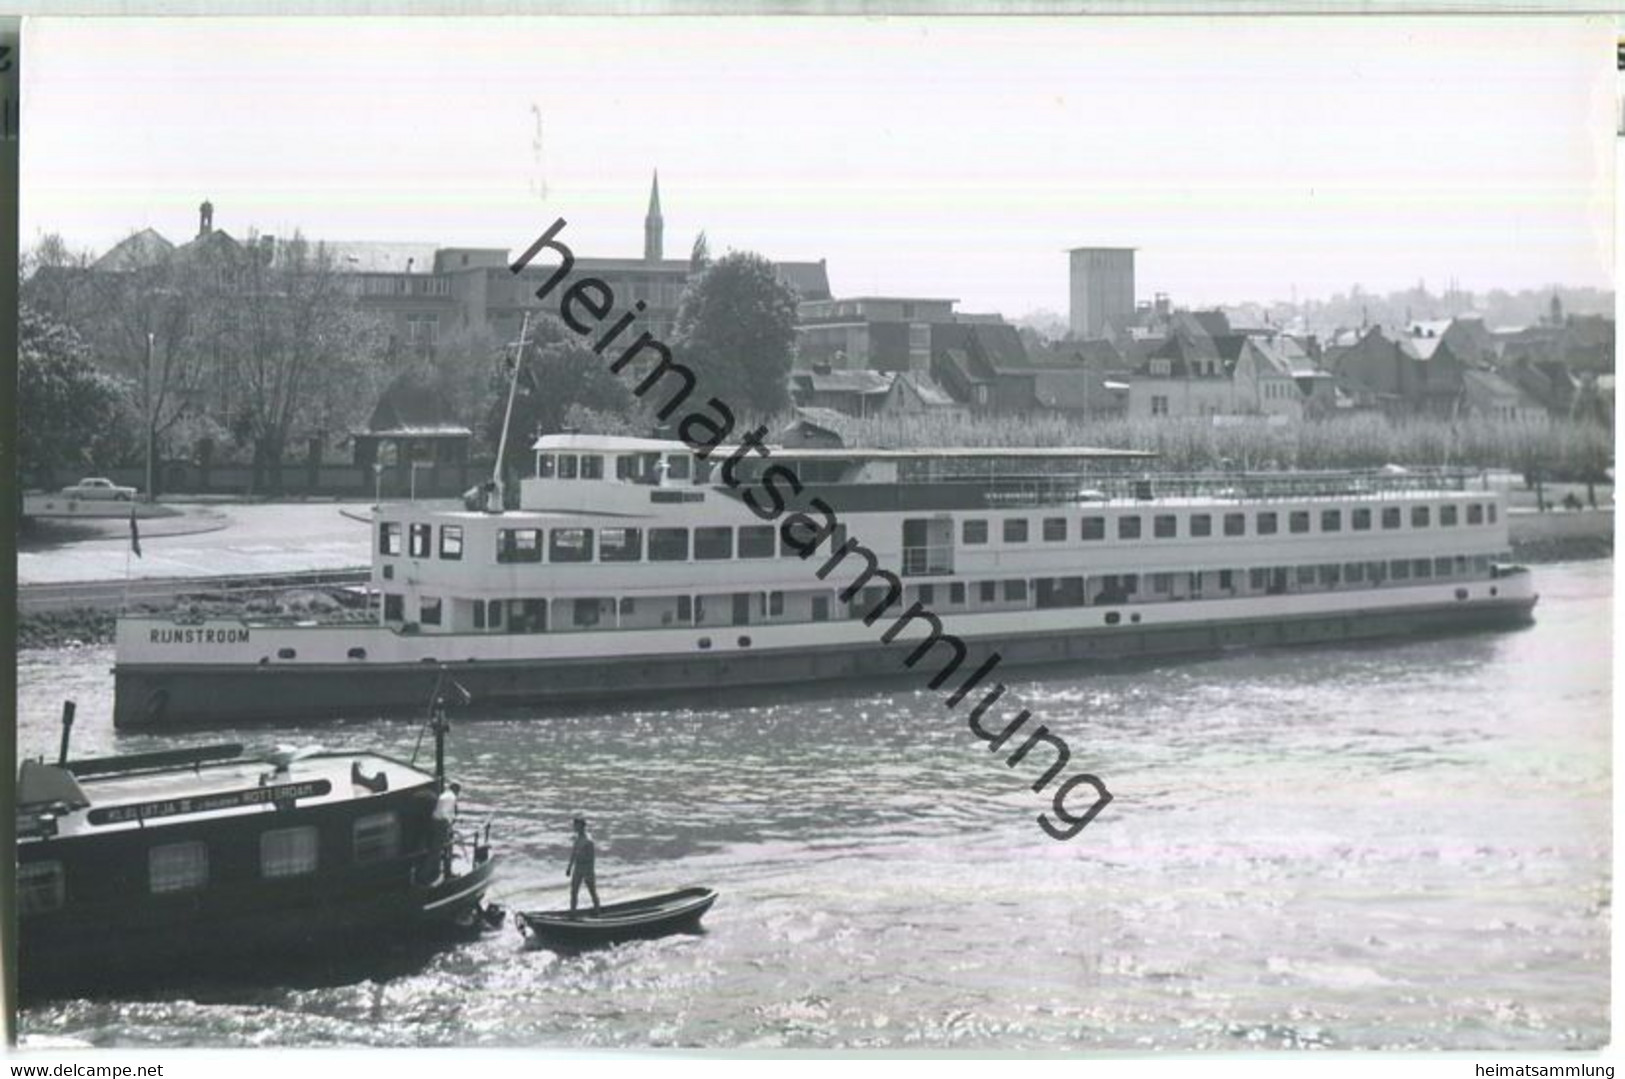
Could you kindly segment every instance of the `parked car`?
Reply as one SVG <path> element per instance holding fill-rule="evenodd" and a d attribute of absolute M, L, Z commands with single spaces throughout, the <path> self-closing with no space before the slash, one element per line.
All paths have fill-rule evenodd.
<path fill-rule="evenodd" d="M 109 479 L 100 477 L 88 477 L 80 480 L 77 484 L 63 488 L 61 494 L 68 497 L 89 500 L 105 500 L 132 501 L 139 492 L 136 488 L 116 485 Z"/>

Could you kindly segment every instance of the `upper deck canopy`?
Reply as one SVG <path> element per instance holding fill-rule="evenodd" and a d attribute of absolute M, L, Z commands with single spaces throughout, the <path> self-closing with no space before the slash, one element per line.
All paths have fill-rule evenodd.
<path fill-rule="evenodd" d="M 1155 452 L 1091 447 L 953 447 L 896 449 L 852 447 L 840 448 L 791 448 L 765 444 L 772 457 L 781 459 L 858 461 L 866 460 L 916 461 L 938 459 L 963 460 L 1026 459 L 1127 460 L 1156 458 Z M 615 453 L 667 453 L 689 451 L 688 444 L 677 440 L 574 434 L 556 434 L 538 437 L 531 449 L 537 452 Z M 724 444 L 715 448 L 709 456 L 714 460 L 730 457 L 739 447 L 735 444 Z"/>

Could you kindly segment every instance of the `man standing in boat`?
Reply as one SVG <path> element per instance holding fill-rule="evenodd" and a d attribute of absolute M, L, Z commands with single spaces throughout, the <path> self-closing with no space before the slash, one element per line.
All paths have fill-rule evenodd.
<path fill-rule="evenodd" d="M 595 844 L 587 828 L 587 820 L 583 817 L 576 817 L 573 822 L 575 831 L 572 852 L 565 874 L 571 878 L 570 905 L 572 913 L 576 911 L 581 887 L 584 882 L 591 896 L 594 913 L 599 910 L 600 904 L 596 890 L 595 871 Z"/>

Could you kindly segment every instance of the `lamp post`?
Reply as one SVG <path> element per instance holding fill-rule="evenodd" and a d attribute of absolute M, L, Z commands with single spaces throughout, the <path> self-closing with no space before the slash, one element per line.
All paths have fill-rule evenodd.
<path fill-rule="evenodd" d="M 155 423 L 151 384 L 151 373 L 155 343 L 155 335 L 149 331 L 146 335 L 146 346 L 144 372 L 144 393 L 146 409 L 146 423 L 145 440 L 146 444 L 145 469 L 147 501 L 151 502 L 156 499 L 153 484 L 153 453 L 155 437 L 154 427 Z"/>
<path fill-rule="evenodd" d="M 381 479 L 384 468 L 383 463 L 375 460 L 372 467 L 375 477 L 375 495 L 374 510 L 378 509 L 381 504 Z"/>

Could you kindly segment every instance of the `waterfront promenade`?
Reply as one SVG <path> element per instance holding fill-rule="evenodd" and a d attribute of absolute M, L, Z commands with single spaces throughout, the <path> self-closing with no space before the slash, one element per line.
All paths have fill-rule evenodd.
<path fill-rule="evenodd" d="M 141 524 L 142 557 L 131 556 L 127 521 L 105 522 L 87 539 L 82 532 L 62 533 L 64 542 L 49 542 L 50 530 L 41 541 L 24 540 L 18 555 L 18 582 L 25 590 L 29 585 L 122 581 L 127 571 L 131 579 L 214 577 L 225 575 L 279 574 L 364 567 L 369 564 L 368 528 L 365 522 L 345 515 L 345 511 L 363 517 L 371 511 L 367 503 L 175 504 L 184 515 Z"/>

